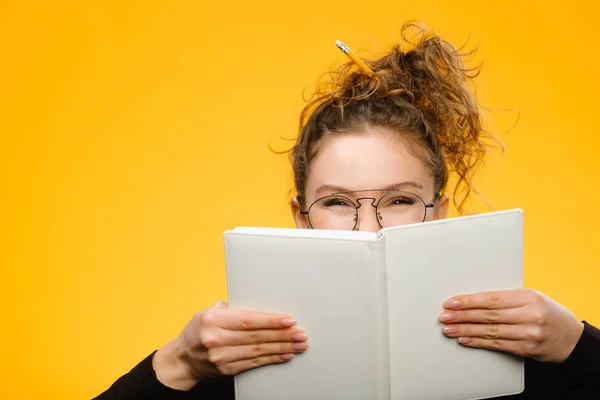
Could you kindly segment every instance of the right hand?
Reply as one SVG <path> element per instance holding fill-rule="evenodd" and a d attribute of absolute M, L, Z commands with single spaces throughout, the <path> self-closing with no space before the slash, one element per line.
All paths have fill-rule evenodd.
<path fill-rule="evenodd" d="M 178 337 L 157 351 L 153 360 L 153 366 L 159 380 L 167 386 L 181 390 L 189 390 L 200 380 L 221 375 L 235 375 L 250 369 L 269 364 L 283 363 L 292 359 L 295 354 L 303 352 L 308 348 L 307 337 L 302 329 L 293 328 L 296 323 L 290 316 L 243 310 L 231 310 L 225 302 L 220 301 L 207 309 L 197 313 L 186 326 Z"/>

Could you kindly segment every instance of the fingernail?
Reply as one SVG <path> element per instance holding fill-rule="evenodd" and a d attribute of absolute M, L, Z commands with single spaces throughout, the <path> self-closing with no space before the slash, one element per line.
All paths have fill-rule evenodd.
<path fill-rule="evenodd" d="M 294 333 L 290 335 L 290 336 L 293 341 L 306 341 L 307 339 L 307 335 L 304 333 Z"/>
<path fill-rule="evenodd" d="M 284 327 L 291 327 L 297 324 L 296 320 L 290 319 L 282 319 L 281 321 L 280 319 L 280 324 Z"/>
<path fill-rule="evenodd" d="M 280 358 L 285 361 L 287 361 L 291 360 L 294 356 L 294 354 L 284 354 L 280 355 Z"/>
<path fill-rule="evenodd" d="M 309 346 L 307 342 L 301 342 L 299 343 L 293 343 L 291 346 L 293 350 L 297 351 L 301 351 L 306 350 Z"/>
<path fill-rule="evenodd" d="M 458 308 L 461 304 L 460 300 L 456 299 L 450 299 L 445 302 L 444 302 L 443 306 L 446 308 Z"/>
<path fill-rule="evenodd" d="M 456 314 L 454 313 L 444 313 L 440 315 L 440 320 L 444 322 L 452 321 L 452 320 L 456 319 Z"/>
<path fill-rule="evenodd" d="M 462 338 L 458 338 L 458 342 L 462 344 L 468 344 L 472 342 L 472 338 L 466 337 L 460 337 Z"/>
<path fill-rule="evenodd" d="M 444 326 L 443 331 L 444 333 L 449 334 L 453 334 L 458 332 L 459 330 L 457 326 L 453 325 L 446 325 L 448 326 Z"/>

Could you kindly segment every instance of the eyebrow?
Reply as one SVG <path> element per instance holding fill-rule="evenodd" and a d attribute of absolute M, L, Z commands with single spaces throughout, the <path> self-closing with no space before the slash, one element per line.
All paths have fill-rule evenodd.
<path fill-rule="evenodd" d="M 404 181 L 402 182 L 393 184 L 378 188 L 372 189 L 373 191 L 384 190 L 400 190 L 408 188 L 412 188 L 423 189 L 423 187 L 420 183 L 413 181 Z M 317 196 L 325 193 L 328 194 L 343 192 L 347 192 L 358 191 L 355 190 L 336 185 L 324 184 L 319 187 L 316 191 Z"/>

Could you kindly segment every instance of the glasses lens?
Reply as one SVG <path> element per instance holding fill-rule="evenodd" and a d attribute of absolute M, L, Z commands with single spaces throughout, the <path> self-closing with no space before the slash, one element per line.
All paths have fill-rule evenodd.
<path fill-rule="evenodd" d="M 425 218 L 426 209 L 425 204 L 421 198 L 409 192 L 394 191 L 383 196 L 380 200 L 377 206 L 378 216 L 382 227 L 388 227 L 422 222 Z"/>
<path fill-rule="evenodd" d="M 318 229 L 351 230 L 356 226 L 357 210 L 355 204 L 349 199 L 342 196 L 332 195 L 316 201 L 309 209 L 309 220 L 313 228 Z"/>

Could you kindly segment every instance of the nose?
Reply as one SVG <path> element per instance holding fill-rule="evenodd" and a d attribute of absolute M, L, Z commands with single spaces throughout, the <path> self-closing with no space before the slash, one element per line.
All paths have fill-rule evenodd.
<path fill-rule="evenodd" d="M 358 218 L 357 225 L 355 229 L 359 231 L 371 232 L 375 233 L 379 231 L 381 228 L 377 219 L 376 210 L 374 205 L 375 199 L 371 198 L 364 198 L 356 200 L 362 206 L 358 208 Z"/>

